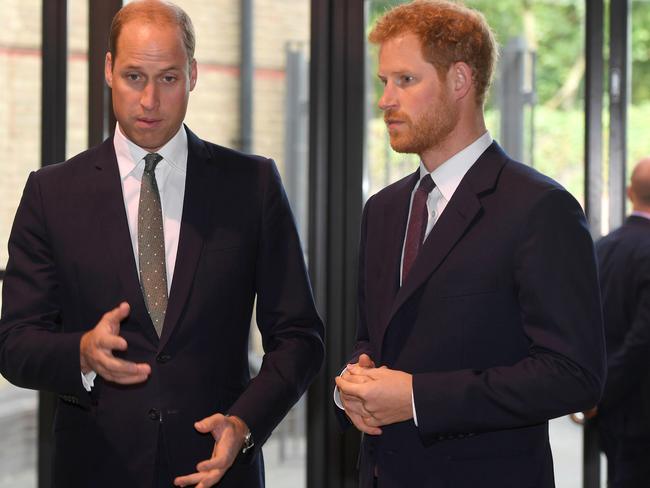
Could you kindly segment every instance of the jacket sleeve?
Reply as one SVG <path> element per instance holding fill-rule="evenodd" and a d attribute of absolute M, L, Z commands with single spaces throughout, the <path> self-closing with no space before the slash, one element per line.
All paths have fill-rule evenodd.
<path fill-rule="evenodd" d="M 601 306 L 593 244 L 580 205 L 564 190 L 554 189 L 545 192 L 531 207 L 515 245 L 513 270 L 520 320 L 529 344 L 527 356 L 513 364 L 491 367 L 481 370 L 467 369 L 463 370 L 427 372 L 414 375 L 413 382 L 415 404 L 418 414 L 418 431 L 425 442 L 435 441 L 443 434 L 467 434 L 520 427 L 544 422 L 548 419 L 593 407 L 600 398 L 605 376 L 605 356 Z M 484 326 L 489 327 L 490 318 L 486 317 Z"/>
<path fill-rule="evenodd" d="M 89 396 L 83 388 L 80 373 L 80 355 L 79 346 L 82 332 L 64 333 L 62 329 L 63 318 L 60 305 L 60 287 L 51 239 L 48 230 L 39 180 L 39 172 L 30 174 L 18 208 L 9 240 L 9 257 L 2 292 L 2 316 L 0 320 L 0 373 L 11 382 L 20 387 L 50 391 L 63 395 L 69 395 L 84 404 L 89 401 Z"/>
<path fill-rule="evenodd" d="M 256 289 L 257 295 L 256 316 L 265 352 L 260 371 L 228 412 L 242 418 L 250 428 L 256 447 L 261 446 L 292 406 L 305 391 L 320 369 L 324 356 L 324 327 L 316 311 L 299 239 L 292 213 L 275 165 L 271 161 L 263 166 L 267 172 L 263 189 L 263 204 L 261 220 L 261 237 L 257 253 L 256 274 Z"/>

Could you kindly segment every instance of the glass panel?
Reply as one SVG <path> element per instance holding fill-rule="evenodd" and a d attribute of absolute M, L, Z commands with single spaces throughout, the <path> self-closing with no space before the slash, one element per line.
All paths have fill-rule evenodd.
<path fill-rule="evenodd" d="M 254 152 L 274 159 L 277 164 L 294 213 L 304 247 L 307 242 L 308 156 L 308 109 L 310 18 L 310 2 L 306 0 L 256 0 L 253 24 L 254 40 L 253 123 L 252 148 Z M 306 487 L 306 399 L 304 395 L 276 429 L 265 446 L 266 479 L 268 488 Z M 258 332 L 255 326 L 250 353 L 251 358 L 261 358 L 262 351 Z"/>
<path fill-rule="evenodd" d="M 648 124 L 650 120 L 650 27 L 650 2 L 646 0 L 631 0 L 631 18 L 632 22 L 631 37 L 631 63 L 632 67 L 631 78 L 631 103 L 628 109 L 628 126 L 627 135 L 628 153 L 627 166 L 628 182 L 633 167 L 641 159 L 650 156 L 650 140 L 647 136 Z M 632 209 L 628 200 L 628 210 Z"/>
<path fill-rule="evenodd" d="M 209 2 L 197 0 L 176 1 L 192 18 L 196 32 L 196 57 L 198 64 L 198 82 L 190 98 L 186 121 L 187 125 L 202 138 L 230 147 L 239 148 L 244 138 L 252 141 L 252 151 L 274 159 L 278 166 L 298 224 L 302 240 L 306 244 L 307 192 L 308 63 L 310 32 L 310 0 L 257 0 L 253 2 L 253 106 L 251 134 L 240 134 L 239 95 L 242 84 L 240 65 L 240 2 L 221 0 Z M 306 406 L 304 397 L 278 427 L 265 446 L 266 480 L 269 488 L 290 486 L 300 488 L 306 484 L 305 420 Z M 263 353 L 260 336 L 253 317 L 249 359 L 253 373 L 259 368 Z"/>
<path fill-rule="evenodd" d="M 40 127 L 41 71 L 41 2 L 37 0 L 4 0 L 2 4 L 3 27 L 0 31 L 0 77 L 3 81 L 3 88 L 0 92 L 0 152 L 3 156 L 3 161 L 0 165 L 0 269 L 5 269 L 7 261 L 7 241 L 14 216 L 28 173 L 40 167 L 40 134 L 35 128 Z M 0 376 L 0 453 L 0 488 L 34 488 L 36 484 L 36 414 L 37 396 L 35 392 L 15 388 Z"/>
<path fill-rule="evenodd" d="M 88 0 L 68 0 L 68 55 L 67 78 L 67 115 L 66 146 L 66 158 L 69 158 L 85 150 L 88 146 L 88 4 Z"/>

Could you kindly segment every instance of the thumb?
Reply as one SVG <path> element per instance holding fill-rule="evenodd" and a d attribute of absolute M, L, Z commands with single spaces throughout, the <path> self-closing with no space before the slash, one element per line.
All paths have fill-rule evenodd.
<path fill-rule="evenodd" d="M 121 302 L 118 306 L 106 313 L 104 317 L 109 325 L 112 334 L 118 335 L 120 330 L 120 324 L 123 320 L 127 318 L 130 312 L 130 305 L 126 302 Z"/>
<path fill-rule="evenodd" d="M 375 364 L 373 360 L 366 354 L 361 354 L 361 355 L 358 360 L 358 363 L 360 367 L 367 368 L 374 368 Z"/>
<path fill-rule="evenodd" d="M 208 433 L 215 429 L 225 418 L 223 415 L 218 413 L 195 422 L 194 426 L 197 431 L 203 433 Z"/>

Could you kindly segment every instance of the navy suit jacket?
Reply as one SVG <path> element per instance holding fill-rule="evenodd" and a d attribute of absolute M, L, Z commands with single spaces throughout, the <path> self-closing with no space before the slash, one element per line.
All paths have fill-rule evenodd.
<path fill-rule="evenodd" d="M 650 352 L 650 220 L 639 216 L 630 216 L 623 225 L 597 242 L 596 247 L 600 273 L 608 363 L 608 374 L 603 397 L 599 406 L 598 423 L 620 438 L 628 437 L 650 436 L 650 368 L 647 363 Z"/>
<path fill-rule="evenodd" d="M 600 397 L 605 365 L 601 310 L 593 244 L 581 208 L 574 198 L 554 181 L 511 159 L 494 142 L 468 171 L 422 247 L 407 279 L 399 286 L 400 263 L 411 194 L 420 172 L 398 181 L 371 197 L 364 208 L 360 254 L 359 293 L 360 320 L 352 360 L 367 352 L 377 364 L 411 373 L 418 426 L 411 420 L 385 426 L 380 436 L 364 436 L 360 456 L 360 485 L 369 488 L 376 468 L 380 488 L 410 486 L 444 488 L 546 488 L 554 486 L 552 460 L 548 435 L 548 419 L 594 406 Z"/>
<path fill-rule="evenodd" d="M 16 216 L 9 243 L 9 257 L 3 289 L 3 310 L 0 326 L 0 373 L 18 386 L 56 392 L 59 396 L 55 424 L 55 487 L 152 487 L 157 441 L 163 434 L 172 476 L 193 473 L 198 462 L 210 457 L 214 442 L 211 436 L 197 434 L 192 423 L 216 412 L 228 412 L 242 418 L 250 428 L 257 447 L 251 457 L 234 463 L 219 487 L 263 486 L 263 469 L 259 449 L 320 368 L 323 356 L 323 326 L 316 312 L 293 217 L 273 161 L 245 155 L 201 140 L 188 130 L 188 159 L 184 205 L 176 263 L 162 335 L 159 340 L 142 298 L 128 227 L 112 138 L 62 164 L 46 167 L 30 175 Z M 131 304 L 131 315 L 121 324 L 121 334 L 130 345 L 123 358 L 152 365 L 151 377 L 144 383 L 126 387 L 97 378 L 91 395 L 82 388 L 78 348 L 82 334 L 92 328 L 104 313 L 123 301 Z M 247 357 L 250 323 L 253 304 L 266 353 L 259 374 L 251 381 Z"/>

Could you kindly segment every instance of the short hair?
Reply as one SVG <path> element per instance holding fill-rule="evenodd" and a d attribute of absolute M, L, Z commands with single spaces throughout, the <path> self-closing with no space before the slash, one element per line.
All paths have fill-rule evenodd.
<path fill-rule="evenodd" d="M 494 34 L 484 17 L 480 12 L 447 0 L 415 0 L 409 3 L 397 6 L 385 13 L 377 22 L 367 38 L 376 45 L 408 33 L 415 34 L 421 42 L 423 58 L 434 66 L 441 77 L 445 76 L 452 64 L 456 62 L 464 62 L 472 69 L 472 80 L 475 86 L 477 104 L 482 105 L 492 80 L 498 54 L 498 49 Z"/>
<path fill-rule="evenodd" d="M 193 62 L 195 47 L 195 34 L 193 25 L 191 20 L 185 11 L 176 5 L 170 2 L 162 0 L 138 0 L 130 3 L 121 8 L 116 14 L 112 20 L 109 37 L 109 51 L 114 62 L 117 55 L 117 47 L 119 36 L 124 25 L 133 20 L 142 20 L 153 23 L 165 23 L 178 26 L 181 32 L 184 46 L 186 51 L 189 63 Z"/>

